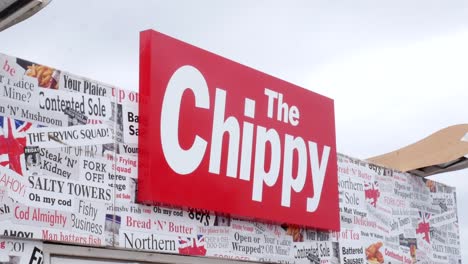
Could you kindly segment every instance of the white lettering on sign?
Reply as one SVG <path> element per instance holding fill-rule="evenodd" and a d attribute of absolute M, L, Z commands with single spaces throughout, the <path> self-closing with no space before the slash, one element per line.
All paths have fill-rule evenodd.
<path fill-rule="evenodd" d="M 274 102 L 276 98 L 278 100 L 277 105 L 277 120 L 287 123 L 289 122 L 291 125 L 296 126 L 299 124 L 299 109 L 294 105 L 289 108 L 287 103 L 283 101 L 283 94 L 274 91 L 266 88 L 264 93 L 268 96 L 268 110 L 267 115 L 269 118 L 273 118 L 273 112 Z"/>
<path fill-rule="evenodd" d="M 226 116 L 225 108 L 228 95 L 226 91 L 220 88 L 216 88 L 214 104 L 212 133 L 210 151 L 209 172 L 220 175 L 221 156 L 224 145 L 222 144 L 225 133 L 229 138 L 226 176 L 248 181 L 253 178 L 252 197 L 253 201 L 262 202 L 264 185 L 271 187 L 277 184 L 282 163 L 282 187 L 281 206 L 290 207 L 291 199 L 291 192 L 301 192 L 305 186 L 307 173 L 310 167 L 313 187 L 311 196 L 307 198 L 307 212 L 315 212 L 319 204 L 329 158 L 330 146 L 325 146 L 319 158 L 319 150 L 316 142 L 306 141 L 301 137 L 285 134 L 283 148 L 281 137 L 275 129 L 257 125 L 255 131 L 255 125 L 247 121 L 242 121 L 242 130 L 238 118 L 231 116 Z M 160 127 L 162 148 L 167 162 L 173 171 L 181 175 L 187 175 L 196 170 L 201 163 L 206 153 L 208 141 L 196 134 L 192 145 L 187 149 L 182 148 L 179 141 L 179 122 L 180 108 L 183 94 L 189 89 L 193 94 L 195 99 L 195 108 L 210 109 L 210 96 L 207 83 L 201 72 L 193 66 L 186 65 L 179 68 L 172 76 L 169 82 L 163 98 Z M 270 118 L 295 126 L 300 123 L 300 112 L 297 106 L 288 104 L 282 94 L 266 87 L 264 91 L 268 101 L 266 114 Z M 244 117 L 254 120 L 256 112 L 254 100 L 246 97 L 244 107 Z M 293 171 L 293 152 L 297 152 L 297 171 Z M 251 174 L 252 148 L 255 147 L 253 177 Z M 267 169 L 265 163 L 268 159 L 271 165 Z M 266 157 L 268 145 L 270 148 L 269 157 Z M 239 151 L 241 152 L 239 171 Z M 254 135 L 256 140 L 253 147 Z"/>
<path fill-rule="evenodd" d="M 180 145 L 178 138 L 178 124 L 181 101 L 183 93 L 186 89 L 190 89 L 195 95 L 195 106 L 200 108 L 209 109 L 209 98 L 208 87 L 202 74 L 196 68 L 185 66 L 178 69 L 173 75 L 169 83 L 163 100 L 161 118 L 161 140 L 163 151 L 168 163 L 175 172 L 182 175 L 188 174 L 194 171 L 198 166 L 203 158 L 207 142 L 197 135 L 190 149 L 184 150 Z"/>

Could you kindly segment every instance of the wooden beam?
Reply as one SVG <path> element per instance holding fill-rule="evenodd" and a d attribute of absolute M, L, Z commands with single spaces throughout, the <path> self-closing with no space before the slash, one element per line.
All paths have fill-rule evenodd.
<path fill-rule="evenodd" d="M 468 124 L 461 124 L 448 127 L 438 131 L 427 137 L 415 143 L 392 152 L 366 159 L 371 163 L 406 172 L 433 166 L 437 166 L 437 173 L 450 171 L 450 163 L 458 160 L 459 162 L 467 158 L 463 156 L 468 155 L 468 143 L 466 137 L 468 130 Z"/>

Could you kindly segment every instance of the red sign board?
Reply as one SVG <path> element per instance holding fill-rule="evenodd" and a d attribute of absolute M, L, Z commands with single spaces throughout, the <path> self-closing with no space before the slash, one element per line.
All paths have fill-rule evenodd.
<path fill-rule="evenodd" d="M 339 230 L 339 218 L 336 151 L 333 101 L 310 91 L 154 31 L 141 32 L 140 54 L 139 175 L 137 200 L 142 203 L 162 203 L 216 211 L 247 218 L 300 225 L 322 229 Z"/>

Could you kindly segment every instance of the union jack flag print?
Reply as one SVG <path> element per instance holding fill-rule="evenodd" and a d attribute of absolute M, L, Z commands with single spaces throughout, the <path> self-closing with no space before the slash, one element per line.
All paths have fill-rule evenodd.
<path fill-rule="evenodd" d="M 32 127 L 31 123 L 0 116 L 0 165 L 6 167 L 7 167 L 21 175 L 23 175 L 23 168 L 25 168 L 24 159 L 24 149 L 26 145 L 26 141 L 27 131 Z"/>
<path fill-rule="evenodd" d="M 201 256 L 205 256 L 206 254 L 205 244 L 205 239 L 203 235 L 197 235 L 197 237 L 196 238 L 192 237 L 180 237 L 179 235 L 179 254 L 190 255 Z"/>
<path fill-rule="evenodd" d="M 365 198 L 372 206 L 377 207 L 377 202 L 380 196 L 380 193 L 378 183 L 376 180 L 374 183 L 365 183 L 364 188 L 365 186 Z"/>
<path fill-rule="evenodd" d="M 430 225 L 429 220 L 431 216 L 431 214 L 429 213 L 419 211 L 419 222 L 416 230 L 416 234 L 421 234 L 423 235 L 422 239 L 423 239 L 428 243 L 430 243 Z"/>

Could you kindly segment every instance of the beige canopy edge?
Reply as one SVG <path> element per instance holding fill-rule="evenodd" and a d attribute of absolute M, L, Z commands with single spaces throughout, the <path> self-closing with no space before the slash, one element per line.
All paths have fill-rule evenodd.
<path fill-rule="evenodd" d="M 468 168 L 468 124 L 459 124 L 442 129 L 423 139 L 415 143 L 394 151 L 367 159 L 369 162 L 386 167 L 414 174 L 423 177 L 435 174 Z"/>

